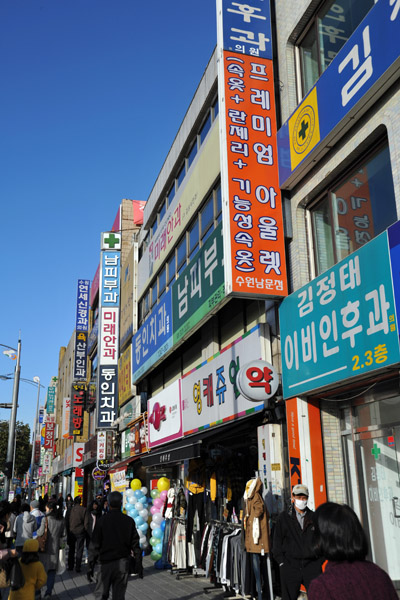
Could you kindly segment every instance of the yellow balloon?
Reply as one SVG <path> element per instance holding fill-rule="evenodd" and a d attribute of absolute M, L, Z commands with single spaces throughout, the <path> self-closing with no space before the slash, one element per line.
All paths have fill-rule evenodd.
<path fill-rule="evenodd" d="M 130 486 L 132 490 L 137 490 L 141 489 L 142 485 L 141 481 L 137 478 L 132 480 Z"/>
<path fill-rule="evenodd" d="M 169 489 L 170 485 L 169 479 L 165 477 L 161 477 L 158 481 L 157 483 L 157 487 L 160 492 L 164 491 Z"/>

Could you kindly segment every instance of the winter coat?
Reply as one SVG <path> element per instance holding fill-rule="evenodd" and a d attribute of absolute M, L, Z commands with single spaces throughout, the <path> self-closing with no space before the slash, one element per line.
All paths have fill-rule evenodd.
<path fill-rule="evenodd" d="M 49 570 L 56 570 L 58 565 L 59 552 L 60 546 L 65 535 L 65 522 L 63 518 L 59 519 L 50 512 L 42 519 L 42 523 L 37 533 L 38 536 L 44 535 L 46 519 L 48 524 L 45 552 L 40 552 L 39 555 L 40 560 L 45 568 L 46 572 Z"/>
<path fill-rule="evenodd" d="M 37 522 L 34 516 L 32 516 L 30 512 L 26 511 L 17 516 L 14 524 L 15 544 L 16 547 L 23 546 L 24 542 L 28 539 L 32 539 L 34 533 L 37 529 Z"/>
<path fill-rule="evenodd" d="M 72 534 L 77 535 L 82 535 L 86 529 L 84 525 L 86 509 L 82 506 L 78 504 L 75 504 L 69 513 L 67 511 L 68 525 L 68 529 Z"/>
<path fill-rule="evenodd" d="M 329 561 L 323 574 L 312 580 L 308 592 L 308 600 L 398 600 L 398 596 L 393 584 L 388 574 L 375 564 L 368 561 L 356 561 L 352 563 L 346 562 L 331 562 Z"/>
<path fill-rule="evenodd" d="M 37 527 L 39 528 L 41 524 L 42 520 L 44 516 L 44 513 L 37 508 L 32 510 L 31 513 L 32 516 L 35 517 L 37 523 Z M 34 537 L 36 537 L 35 535 Z"/>
<path fill-rule="evenodd" d="M 35 591 L 40 589 L 47 582 L 47 576 L 43 566 L 39 560 L 26 564 L 20 561 L 21 568 L 24 576 L 25 582 L 24 586 L 18 590 L 10 591 L 9 600 L 34 600 L 35 596 Z"/>
<path fill-rule="evenodd" d="M 84 521 L 84 525 L 87 535 L 91 538 L 95 526 L 98 520 L 102 515 L 102 511 L 99 505 L 97 509 L 93 509 L 93 501 L 90 506 L 86 511 Z"/>
<path fill-rule="evenodd" d="M 92 565 L 98 560 L 102 564 L 129 557 L 132 551 L 134 555 L 137 568 L 141 568 L 142 559 L 141 550 L 139 544 L 139 536 L 133 519 L 124 514 L 119 509 L 111 509 L 108 513 L 102 516 L 98 521 L 93 532 L 92 540 L 89 547 L 89 561 Z"/>
<path fill-rule="evenodd" d="M 295 508 L 292 504 L 287 511 L 283 511 L 278 517 L 274 530 L 272 553 L 279 566 L 283 563 L 290 564 L 302 561 L 302 564 L 316 560 L 316 556 L 312 546 L 312 539 L 315 528 L 314 523 L 314 512 L 306 507 L 303 530 L 298 521 Z"/>
<path fill-rule="evenodd" d="M 244 496 L 245 504 L 245 547 L 247 552 L 260 554 L 262 551 L 266 554 L 270 552 L 269 531 L 269 516 L 261 494 L 262 481 L 257 478 L 247 482 Z"/>

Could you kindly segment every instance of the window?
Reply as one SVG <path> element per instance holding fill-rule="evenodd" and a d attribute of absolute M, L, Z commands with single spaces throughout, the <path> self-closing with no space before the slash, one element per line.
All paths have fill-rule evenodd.
<path fill-rule="evenodd" d="M 356 29 L 370 9 L 374 4 L 374 0 L 330 0 L 325 2 L 321 9 L 315 16 L 299 44 L 302 73 L 302 87 L 304 96 L 310 90 L 320 76 L 326 69 L 342 47 Z"/>
<path fill-rule="evenodd" d="M 175 180 L 169 191 L 167 196 L 168 200 L 168 205 L 169 207 L 172 201 L 175 196 Z"/>
<path fill-rule="evenodd" d="M 213 194 L 211 194 L 208 200 L 207 200 L 200 213 L 201 219 L 201 231 L 202 241 L 205 234 L 209 230 L 213 223 L 214 215 L 214 209 Z"/>
<path fill-rule="evenodd" d="M 177 178 L 177 186 L 179 187 L 181 184 L 185 176 L 185 165 L 184 163 L 178 173 Z"/>
<path fill-rule="evenodd" d="M 198 249 L 199 245 L 199 221 L 197 218 L 196 220 L 191 227 L 189 231 L 189 258 L 190 260 Z"/>
<path fill-rule="evenodd" d="M 165 266 L 161 272 L 160 272 L 158 280 L 158 294 L 160 298 L 164 292 L 166 288 L 166 268 Z"/>
<path fill-rule="evenodd" d="M 196 139 L 194 143 L 189 152 L 188 157 L 188 168 L 189 168 L 193 161 L 197 153 L 197 136 Z"/>
<path fill-rule="evenodd" d="M 165 215 L 166 211 L 166 203 L 165 200 L 159 212 L 159 222 L 160 224 L 162 220 Z"/>
<path fill-rule="evenodd" d="M 386 143 L 379 151 L 360 162 L 339 184 L 331 187 L 312 210 L 312 220 L 316 261 L 318 274 L 331 267 L 385 230 L 388 226 L 397 220 L 394 190 L 388 147 Z"/>
<path fill-rule="evenodd" d="M 176 262 L 175 253 L 174 251 L 168 262 L 168 285 L 174 280 L 176 271 Z"/>
<path fill-rule="evenodd" d="M 157 302 L 157 280 L 155 280 L 152 287 L 151 292 L 151 307 L 153 307 Z"/>
<path fill-rule="evenodd" d="M 211 116 L 210 111 L 207 118 L 201 128 L 199 133 L 200 137 L 200 144 L 202 144 L 210 129 L 211 125 Z"/>
<path fill-rule="evenodd" d="M 221 188 L 220 184 L 219 184 L 215 191 L 216 195 L 217 205 L 217 223 L 220 223 L 222 219 L 222 201 Z"/>
<path fill-rule="evenodd" d="M 156 218 L 151 226 L 151 236 L 153 237 L 157 229 L 158 224 L 157 223 L 157 218 Z"/>
<path fill-rule="evenodd" d="M 218 97 L 217 97 L 212 107 L 213 111 L 213 119 L 214 121 L 217 116 L 219 111 Z"/>
<path fill-rule="evenodd" d="M 184 236 L 177 248 L 177 270 L 180 274 L 186 264 L 186 237 L 184 234 Z"/>

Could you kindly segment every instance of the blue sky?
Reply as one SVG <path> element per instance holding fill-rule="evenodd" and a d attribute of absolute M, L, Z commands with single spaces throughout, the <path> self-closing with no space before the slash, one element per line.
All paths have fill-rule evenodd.
<path fill-rule="evenodd" d="M 123 198 L 146 200 L 216 44 L 216 17 L 215 0 L 190 1 L 140 0 L 2 0 L 0 7 L 0 201 L 3 244 L 1 254 L 0 343 L 16 347 L 20 330 L 22 339 L 21 377 L 31 379 L 37 375 L 46 387 L 57 372 L 59 348 L 67 345 L 74 329 L 77 279 L 93 278 L 99 259 L 100 232 L 111 228 L 120 202 Z M 36 407 L 36 389 L 21 381 L 17 419 L 32 425 Z M 0 381 L 0 402 L 11 402 L 12 381 Z M 15 363 L 0 353 L 0 375 L 13 373 Z M 0 419 L 10 419 L 10 411 L 0 408 Z"/>

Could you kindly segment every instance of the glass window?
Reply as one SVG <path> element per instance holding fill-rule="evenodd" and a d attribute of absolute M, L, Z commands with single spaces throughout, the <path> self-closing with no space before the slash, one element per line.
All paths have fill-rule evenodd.
<path fill-rule="evenodd" d="M 221 213 L 222 209 L 222 202 L 221 187 L 219 184 L 215 191 L 216 195 L 217 205 L 217 215 L 219 215 Z"/>
<path fill-rule="evenodd" d="M 316 260 L 318 273 L 323 272 L 378 235 L 397 219 L 394 190 L 388 145 L 385 145 L 381 150 L 364 161 L 336 186 L 331 187 L 312 211 L 312 219 Z"/>
<path fill-rule="evenodd" d="M 168 285 L 175 278 L 176 268 L 176 264 L 175 251 L 170 258 L 168 262 Z"/>
<path fill-rule="evenodd" d="M 145 317 L 148 313 L 150 309 L 150 289 L 146 294 L 143 301 L 143 317 Z"/>
<path fill-rule="evenodd" d="M 153 237 L 157 229 L 158 224 L 157 223 L 157 218 L 156 218 L 151 227 L 151 233 L 152 237 Z"/>
<path fill-rule="evenodd" d="M 329 0 L 322 7 L 313 20 L 310 28 L 299 44 L 302 68 L 302 82 L 304 95 L 308 92 L 322 73 L 323 73 L 358 26 L 374 4 L 374 0 Z"/>
<path fill-rule="evenodd" d="M 212 107 L 213 109 L 213 118 L 215 119 L 217 117 L 219 110 L 218 97 L 217 97 Z"/>
<path fill-rule="evenodd" d="M 201 230 L 202 240 L 204 235 L 208 230 L 211 226 L 213 224 L 214 212 L 213 194 L 212 193 L 201 210 L 200 214 L 201 218 Z"/>
<path fill-rule="evenodd" d="M 189 152 L 188 157 L 188 168 L 189 168 L 193 161 L 197 153 L 198 148 L 197 147 L 197 135 L 194 143 Z"/>
<path fill-rule="evenodd" d="M 181 184 L 185 176 L 185 165 L 184 163 L 178 173 L 177 178 L 177 186 L 179 187 Z"/>
<path fill-rule="evenodd" d="M 200 137 L 200 144 L 202 144 L 210 129 L 211 125 L 211 116 L 210 111 L 207 117 L 201 128 L 199 133 Z"/>
<path fill-rule="evenodd" d="M 168 205 L 169 207 L 172 201 L 175 196 L 175 180 L 169 191 L 167 196 L 168 200 Z"/>
<path fill-rule="evenodd" d="M 177 264 L 178 272 L 180 272 L 183 264 L 186 264 L 186 237 L 185 235 L 177 248 Z"/>
<path fill-rule="evenodd" d="M 153 285 L 152 289 L 151 290 L 151 307 L 152 307 L 156 304 L 157 300 L 157 280 L 156 280 Z"/>
<path fill-rule="evenodd" d="M 162 220 L 165 215 L 166 211 L 166 203 L 165 200 L 160 210 L 159 215 L 159 222 L 160 224 Z"/>
<path fill-rule="evenodd" d="M 199 221 L 200 220 L 196 219 L 189 231 L 189 259 L 191 259 L 196 251 L 197 251 L 199 244 Z"/>
<path fill-rule="evenodd" d="M 166 286 L 166 268 L 165 266 L 161 272 L 160 272 L 158 280 L 158 292 L 160 298 L 161 296 L 165 290 Z"/>

